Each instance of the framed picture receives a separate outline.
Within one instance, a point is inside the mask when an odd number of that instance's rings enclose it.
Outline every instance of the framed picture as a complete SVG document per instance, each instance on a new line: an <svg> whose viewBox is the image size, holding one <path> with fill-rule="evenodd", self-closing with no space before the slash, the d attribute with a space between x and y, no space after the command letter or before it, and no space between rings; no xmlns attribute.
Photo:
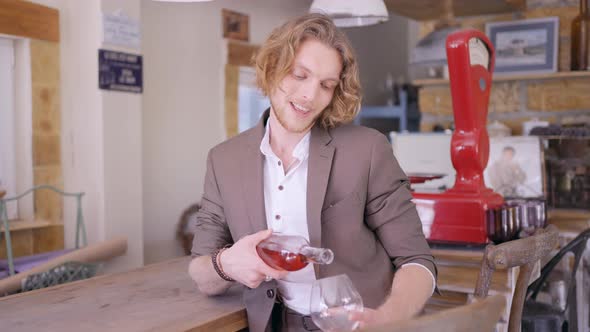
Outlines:
<svg viewBox="0 0 590 332"><path fill-rule="evenodd" d="M544 17L546 18L521 20L502 22L492 22L486 24L486 33L493 44L496 52L495 74L527 74L556 72L557 68L559 25L559 17Z"/></svg>
<svg viewBox="0 0 590 332"><path fill-rule="evenodd" d="M487 186L503 196L511 198L534 198L543 197L545 192L544 185L544 162L542 145L539 137L533 136L510 136L506 137L498 137L490 138L490 154L488 164L484 172L484 180Z"/></svg>
<svg viewBox="0 0 590 332"><path fill-rule="evenodd" d="M249 41L249 17L248 15L226 9L222 9L223 35L224 38L234 39L244 41Z"/></svg>

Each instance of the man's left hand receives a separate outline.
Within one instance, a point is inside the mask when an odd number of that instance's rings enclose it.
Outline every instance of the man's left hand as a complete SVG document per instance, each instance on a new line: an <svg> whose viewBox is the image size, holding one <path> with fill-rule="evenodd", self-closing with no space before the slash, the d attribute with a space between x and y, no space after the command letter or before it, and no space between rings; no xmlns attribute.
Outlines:
<svg viewBox="0 0 590 332"><path fill-rule="evenodd" d="M431 296L433 285L433 278L426 268L419 266L411 265L407 265L397 270L392 285L392 289L387 301L380 306L375 310L365 307L363 312L355 312L350 314L349 318L359 321L361 328L369 327L387 324L398 321L410 319L419 313L427 300Z"/></svg>
<svg viewBox="0 0 590 332"><path fill-rule="evenodd" d="M390 322L396 319L390 315L386 315L381 311L368 308L364 308L363 312L359 311L350 312L349 319L355 321L361 322L359 328L365 328L371 326L376 326L385 324Z"/></svg>

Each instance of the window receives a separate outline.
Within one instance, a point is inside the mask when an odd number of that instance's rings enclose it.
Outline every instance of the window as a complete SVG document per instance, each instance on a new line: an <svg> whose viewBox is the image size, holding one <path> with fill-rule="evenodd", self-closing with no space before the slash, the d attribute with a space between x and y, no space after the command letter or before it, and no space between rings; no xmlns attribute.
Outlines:
<svg viewBox="0 0 590 332"><path fill-rule="evenodd" d="M255 83L255 72L253 68L249 67L240 67L239 72L238 103L238 131L241 132L246 130L256 125L262 114L270 105L269 99L260 92Z"/></svg>

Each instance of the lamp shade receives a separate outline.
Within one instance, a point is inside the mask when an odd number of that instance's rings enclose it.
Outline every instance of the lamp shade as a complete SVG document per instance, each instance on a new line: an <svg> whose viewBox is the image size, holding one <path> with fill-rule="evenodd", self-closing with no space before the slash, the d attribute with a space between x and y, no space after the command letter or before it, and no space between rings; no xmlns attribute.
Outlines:
<svg viewBox="0 0 590 332"><path fill-rule="evenodd" d="M389 16L387 9L383 0L314 0L311 5L310 12L321 13L328 15L332 18L336 26L341 27L351 27L371 25L387 21Z"/></svg>

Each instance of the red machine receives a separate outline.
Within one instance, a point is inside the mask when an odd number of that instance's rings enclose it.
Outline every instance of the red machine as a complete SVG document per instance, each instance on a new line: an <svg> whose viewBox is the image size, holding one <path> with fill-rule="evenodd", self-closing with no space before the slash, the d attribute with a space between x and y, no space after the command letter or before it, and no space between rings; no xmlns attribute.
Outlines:
<svg viewBox="0 0 590 332"><path fill-rule="evenodd" d="M476 30L464 30L449 35L446 42L446 47L451 89L455 128L451 141L451 160L456 172L455 185L450 189L441 193L414 193L414 201L417 206L426 236L431 242L484 244L488 242L486 227L486 210L503 205L503 197L485 186L483 172L489 159L489 138L486 127L486 123L494 62L494 47L484 33Z"/></svg>

